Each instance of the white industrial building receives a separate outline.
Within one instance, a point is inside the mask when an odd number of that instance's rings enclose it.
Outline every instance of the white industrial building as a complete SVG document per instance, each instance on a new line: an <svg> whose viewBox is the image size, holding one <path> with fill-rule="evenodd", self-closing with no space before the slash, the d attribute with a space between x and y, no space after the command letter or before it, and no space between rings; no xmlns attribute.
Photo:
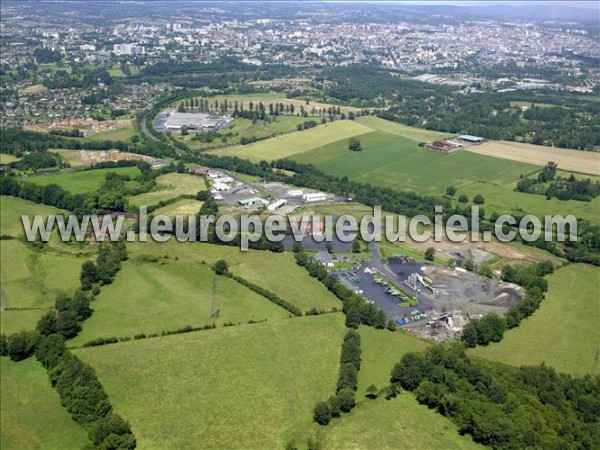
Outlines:
<svg viewBox="0 0 600 450"><path fill-rule="evenodd" d="M325 194L321 192L316 192L318 193L307 193L302 195L303 200L308 203L313 202L317 202L324 201L327 199L326 194Z"/></svg>
<svg viewBox="0 0 600 450"><path fill-rule="evenodd" d="M228 184L219 182L215 182L212 186L212 189L218 192L222 191L226 191L230 189L230 187Z"/></svg>
<svg viewBox="0 0 600 450"><path fill-rule="evenodd" d="M304 190L297 189L295 190L289 190L287 193L288 196L293 197L300 197L304 194L303 191Z"/></svg>
<svg viewBox="0 0 600 450"><path fill-rule="evenodd" d="M287 201L283 199L281 199L269 204L267 208L269 212L274 212L278 210L287 204Z"/></svg>
<svg viewBox="0 0 600 450"><path fill-rule="evenodd" d="M216 131L228 125L230 121L229 117L214 118L205 113L182 113L173 111L168 114L164 123L163 130L168 131L180 131L182 127L186 127L188 131Z"/></svg>

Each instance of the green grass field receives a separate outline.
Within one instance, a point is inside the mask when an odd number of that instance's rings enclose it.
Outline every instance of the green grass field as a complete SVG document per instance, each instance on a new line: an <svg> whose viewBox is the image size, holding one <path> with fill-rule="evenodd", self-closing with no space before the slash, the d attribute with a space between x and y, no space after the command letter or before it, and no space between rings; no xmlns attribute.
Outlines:
<svg viewBox="0 0 600 450"><path fill-rule="evenodd" d="M58 149L49 149L50 152L58 154L65 162L69 164L69 167L73 169L77 169L81 168L85 166L79 155L80 155L80 150Z"/></svg>
<svg viewBox="0 0 600 450"><path fill-rule="evenodd" d="M116 410L130 421L140 448L154 449L205 448L240 448L282 449L290 439L301 437L312 424L312 408L317 401L327 397L334 390L339 368L340 346L345 329L343 314L337 313L219 329L76 350L78 356L94 367Z"/></svg>
<svg viewBox="0 0 600 450"><path fill-rule="evenodd" d="M499 185L494 185L478 182L459 188L456 197L462 194L468 195L470 202L477 193L485 197L485 204L481 207L489 214L493 212L520 215L524 212L541 217L545 215L565 215L572 214L579 218L598 223L600 215L600 197L596 197L590 202L585 202L573 200L563 201L553 198L547 201L545 196L525 193L515 191L517 180ZM588 178L586 175L581 178Z"/></svg>
<svg viewBox="0 0 600 450"><path fill-rule="evenodd" d="M469 152L457 152L449 155L437 153L418 147L417 141L404 137L380 131L375 131L359 137L363 148L362 152L352 152L348 150L348 140L344 139L294 155L293 159L303 163L311 163L325 172L338 176L345 175L354 180L393 188L414 190L422 194L443 195L447 186L453 185L458 188L466 186L481 180L493 184L503 184L517 180L521 174L529 174L539 170L537 166L473 154Z"/></svg>
<svg viewBox="0 0 600 450"><path fill-rule="evenodd" d="M131 139L136 133L132 125L125 125L127 126L116 128L116 129L98 133L87 136L83 139L86 141L101 141L105 140L130 142Z"/></svg>
<svg viewBox="0 0 600 450"><path fill-rule="evenodd" d="M390 373L395 364L400 361L403 355L412 351L420 351L428 347L431 344L423 340L410 335L402 331L391 332L387 330L378 330L374 328L362 326L359 330L361 338L361 367L359 374L357 396L358 399L363 399L366 393L366 388L372 384L380 389L390 384Z"/></svg>
<svg viewBox="0 0 600 450"><path fill-rule="evenodd" d="M198 191L206 189L206 183L202 177L187 174L169 173L170 174L161 175L156 179L157 185L153 191L147 192L136 196L130 197L129 201L130 205L136 206L147 206L154 205L161 201L179 196L185 194L195 195Z"/></svg>
<svg viewBox="0 0 600 450"><path fill-rule="evenodd" d="M356 119L358 122L368 126L376 130L408 138L420 142L426 142L446 138L453 136L452 134L423 129L402 124L403 123L394 122L379 118L375 116L364 116Z"/></svg>
<svg viewBox="0 0 600 450"><path fill-rule="evenodd" d="M59 291L70 293L79 285L79 276L81 265L85 259L64 255L46 254L29 249L24 243L16 240L1 240L0 246L2 294L1 304L3 308L45 308L53 306L55 296Z"/></svg>
<svg viewBox="0 0 600 450"><path fill-rule="evenodd" d="M506 332L504 339L499 343L471 350L472 355L517 366L539 364L543 362L555 368L559 371L579 375L595 372L600 373L600 298L600 268L579 264L575 264L562 268L548 277L549 290L539 310L522 322L518 328Z"/></svg>
<svg viewBox="0 0 600 450"><path fill-rule="evenodd" d="M249 159L253 161L270 160L284 158L316 148L325 144L360 135L370 132L372 129L356 122L347 120L349 121L338 121L324 125L320 125L315 128L287 134L279 136L266 140L246 145L235 146L228 148L219 150L214 153L221 155L236 156Z"/></svg>
<svg viewBox="0 0 600 450"><path fill-rule="evenodd" d="M233 136L228 137L226 142L222 142L221 139L216 139L209 143L201 142L193 139L194 135L192 132L186 137L181 137L176 134L174 135L185 142L192 150L203 150L210 149L227 145L235 145L239 144L242 137L251 138L263 139L291 132L297 131L297 125L311 119L320 121L320 118L308 117L284 116L277 116L275 121L271 122L258 121L254 124L250 119L236 118L227 128L220 131L221 134L233 133Z"/></svg>
<svg viewBox="0 0 600 450"><path fill-rule="evenodd" d="M51 175L33 176L26 179L25 181L34 183L40 185L45 186L49 184L57 184L61 186L66 190L73 194L81 194L96 190L105 182L105 175L109 172L115 172L122 175L130 175L132 178L140 174L138 167L125 167L119 168L101 169L81 171L67 172Z"/></svg>
<svg viewBox="0 0 600 450"><path fill-rule="evenodd" d="M27 215L31 216L39 214L45 217L50 214L56 214L61 213L61 210L48 206L34 203L29 201L14 197L6 196L0 196L0 234L16 237L24 236L21 215Z"/></svg>
<svg viewBox="0 0 600 450"><path fill-rule="evenodd" d="M197 200L191 199L182 199L164 207L158 209L154 211L153 215L166 215L170 217L177 215L182 215L197 214L203 202Z"/></svg>
<svg viewBox="0 0 600 450"><path fill-rule="evenodd" d="M42 449L50 450L69 449L83 449L91 445L83 428L79 427L71 418L61 404L58 394L51 386L45 369L33 358L16 363L3 356L0 360L0 373L1 379L0 388L2 401L0 408L0 446L3 450Z"/></svg>
<svg viewBox="0 0 600 450"><path fill-rule="evenodd" d="M436 450L459 449L484 448L475 444L468 436L459 435L456 427L453 423L436 412L418 403L413 395L408 393L403 393L398 397L389 401L382 399L361 404L350 413L332 421L330 425L322 431L322 448L331 449L401 449Z"/></svg>
<svg viewBox="0 0 600 450"><path fill-rule="evenodd" d="M30 331L35 330L37 323L41 317L43 315L51 309L25 309L23 310L4 310L0 312L0 332L7 335L7 336L21 331Z"/></svg>
<svg viewBox="0 0 600 450"><path fill-rule="evenodd" d="M82 332L72 341L73 345L81 345L90 340L102 337L131 337L139 333L149 334L175 330L188 325L199 326L213 323L220 325L226 322L238 323L253 320L276 320L286 318L290 315L287 311L227 277L218 276L206 265L188 263L183 261L163 260L166 264L129 261L124 263L114 282L104 288L93 304L94 315L84 323ZM219 313L218 318L212 318L212 284L214 278L215 284L215 303Z"/></svg>
<svg viewBox="0 0 600 450"><path fill-rule="evenodd" d="M150 241L144 243L138 242L128 244L128 250L132 256L143 254L158 256L169 255L172 259L176 256L187 263L197 264L203 261L211 264L220 259L226 260L230 266L230 271L276 294L300 308L304 312L314 307L320 310L329 310L334 307L341 308L341 302L318 281L310 277L304 269L297 265L291 252L275 253L260 251L241 252L239 248L201 243L180 243L174 240L163 243L158 243Z"/></svg>

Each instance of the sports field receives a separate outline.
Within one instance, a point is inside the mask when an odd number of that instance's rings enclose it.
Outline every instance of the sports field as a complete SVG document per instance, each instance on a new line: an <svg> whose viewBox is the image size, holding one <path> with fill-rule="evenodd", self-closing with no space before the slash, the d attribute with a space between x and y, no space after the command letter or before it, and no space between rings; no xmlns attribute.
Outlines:
<svg viewBox="0 0 600 450"><path fill-rule="evenodd" d="M249 159L253 161L270 160L284 158L316 148L325 144L348 138L352 136L361 135L370 132L372 129L354 121L337 121L298 132L291 133L279 136L266 140L250 144L235 146L215 151L216 154L223 155L236 156Z"/></svg>
<svg viewBox="0 0 600 450"><path fill-rule="evenodd" d="M218 329L76 350L78 356L94 367L116 410L130 421L140 448L158 449L203 448L245 448L282 449L291 438L303 435L312 422L312 409L315 403L333 393L339 368L340 347L345 330L343 313L336 313Z"/></svg>
<svg viewBox="0 0 600 450"><path fill-rule="evenodd" d="M180 196L185 194L194 195L199 191L206 189L206 183L202 177L187 174L169 173L170 174L160 175L156 180L157 185L154 190L135 196L129 198L129 204L135 206L147 206L154 205L161 201Z"/></svg>
<svg viewBox="0 0 600 450"><path fill-rule="evenodd" d="M332 421L322 433L322 448L329 449L418 449L437 450L485 448L474 443L469 436L461 436L452 422L426 406L420 405L411 393L402 393L397 398L389 400L381 399L373 401L365 401L350 413Z"/></svg>
<svg viewBox="0 0 600 450"><path fill-rule="evenodd" d="M549 290L540 308L529 318L523 321L518 328L506 332L503 340L499 343L471 350L472 355L517 366L539 364L544 362L560 371L578 375L590 373L600 374L600 296L600 268L581 264L574 264L560 269L548 277Z"/></svg>
<svg viewBox="0 0 600 450"><path fill-rule="evenodd" d="M361 368L359 372L357 398L362 400L366 392L366 388L373 384L380 389L390 384L390 373L395 364L398 363L404 354L413 351L419 351L424 349L430 345L428 342L410 335L402 331L391 332L388 330L380 330L370 327L361 326L359 330L361 341Z"/></svg>
<svg viewBox="0 0 600 450"><path fill-rule="evenodd" d="M0 405L0 446L3 450L64 449L81 449L90 446L85 430L74 422L61 404L58 393L52 388L45 369L33 358L16 363L3 356L0 360L0 373L1 379L0 388L2 401Z"/></svg>
<svg viewBox="0 0 600 450"><path fill-rule="evenodd" d="M469 151L475 153L489 156L532 164L544 165L549 161L555 161L560 169L590 174L600 176L600 153L596 152L573 150L513 142L501 141L490 141L479 145L468 147Z"/></svg>
<svg viewBox="0 0 600 450"><path fill-rule="evenodd" d="M138 176L140 172L137 167L126 167L122 168L99 169L82 171L64 172L59 174L34 176L27 178L25 181L44 186L50 184L57 184L61 186L66 190L73 194L81 194L96 190L105 182L105 175L109 172L115 172L121 175L128 175L132 177Z"/></svg>
<svg viewBox="0 0 600 450"><path fill-rule="evenodd" d="M93 304L94 312L93 316L85 322L81 333L72 341L73 345L81 345L90 340L102 337L131 337L139 333L149 334L175 330L189 325L196 327L214 323L218 325L228 322L234 323L263 320L277 320L289 317L290 313L247 288L226 277L218 276L206 265L164 259L159 263L143 263L135 261L126 261L113 283L104 287ZM214 312L213 307L212 285L215 281ZM212 316L218 309L218 317Z"/></svg>
<svg viewBox="0 0 600 450"><path fill-rule="evenodd" d="M220 259L226 260L229 264L231 272L274 293L298 307L304 312L314 307L318 310L330 310L334 307L341 308L341 302L318 281L307 274L306 270L297 265L292 254L288 252L280 253L252 250L244 253L237 247L222 246L203 243L180 243L175 240L170 240L164 243L157 243L152 241L128 243L128 251L132 256L144 254L161 257L168 254L171 258L178 257L180 261L195 265L203 261L211 264Z"/></svg>

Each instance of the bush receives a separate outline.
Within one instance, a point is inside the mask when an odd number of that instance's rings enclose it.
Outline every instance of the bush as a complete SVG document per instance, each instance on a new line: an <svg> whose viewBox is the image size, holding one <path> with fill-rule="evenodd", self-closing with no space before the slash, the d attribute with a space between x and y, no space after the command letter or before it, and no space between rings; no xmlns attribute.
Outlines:
<svg viewBox="0 0 600 450"><path fill-rule="evenodd" d="M6 354L14 361L21 361L33 355L40 336L35 332L22 331L9 336L7 337L6 344Z"/></svg>
<svg viewBox="0 0 600 450"><path fill-rule="evenodd" d="M313 417L314 421L321 425L326 425L330 422L332 417L331 410L329 406L326 402L318 402L314 408L313 413Z"/></svg>

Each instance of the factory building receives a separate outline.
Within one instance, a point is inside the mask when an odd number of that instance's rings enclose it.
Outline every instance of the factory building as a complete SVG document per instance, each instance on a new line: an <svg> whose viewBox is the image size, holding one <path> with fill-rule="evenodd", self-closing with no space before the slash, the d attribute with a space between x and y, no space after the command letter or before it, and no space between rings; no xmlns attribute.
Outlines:
<svg viewBox="0 0 600 450"><path fill-rule="evenodd" d="M191 113L169 112L163 126L163 130L170 132L181 131L182 127L186 127L188 131L196 131L200 132L207 131L216 131L228 125L230 121L229 117L214 118L205 113Z"/></svg>

